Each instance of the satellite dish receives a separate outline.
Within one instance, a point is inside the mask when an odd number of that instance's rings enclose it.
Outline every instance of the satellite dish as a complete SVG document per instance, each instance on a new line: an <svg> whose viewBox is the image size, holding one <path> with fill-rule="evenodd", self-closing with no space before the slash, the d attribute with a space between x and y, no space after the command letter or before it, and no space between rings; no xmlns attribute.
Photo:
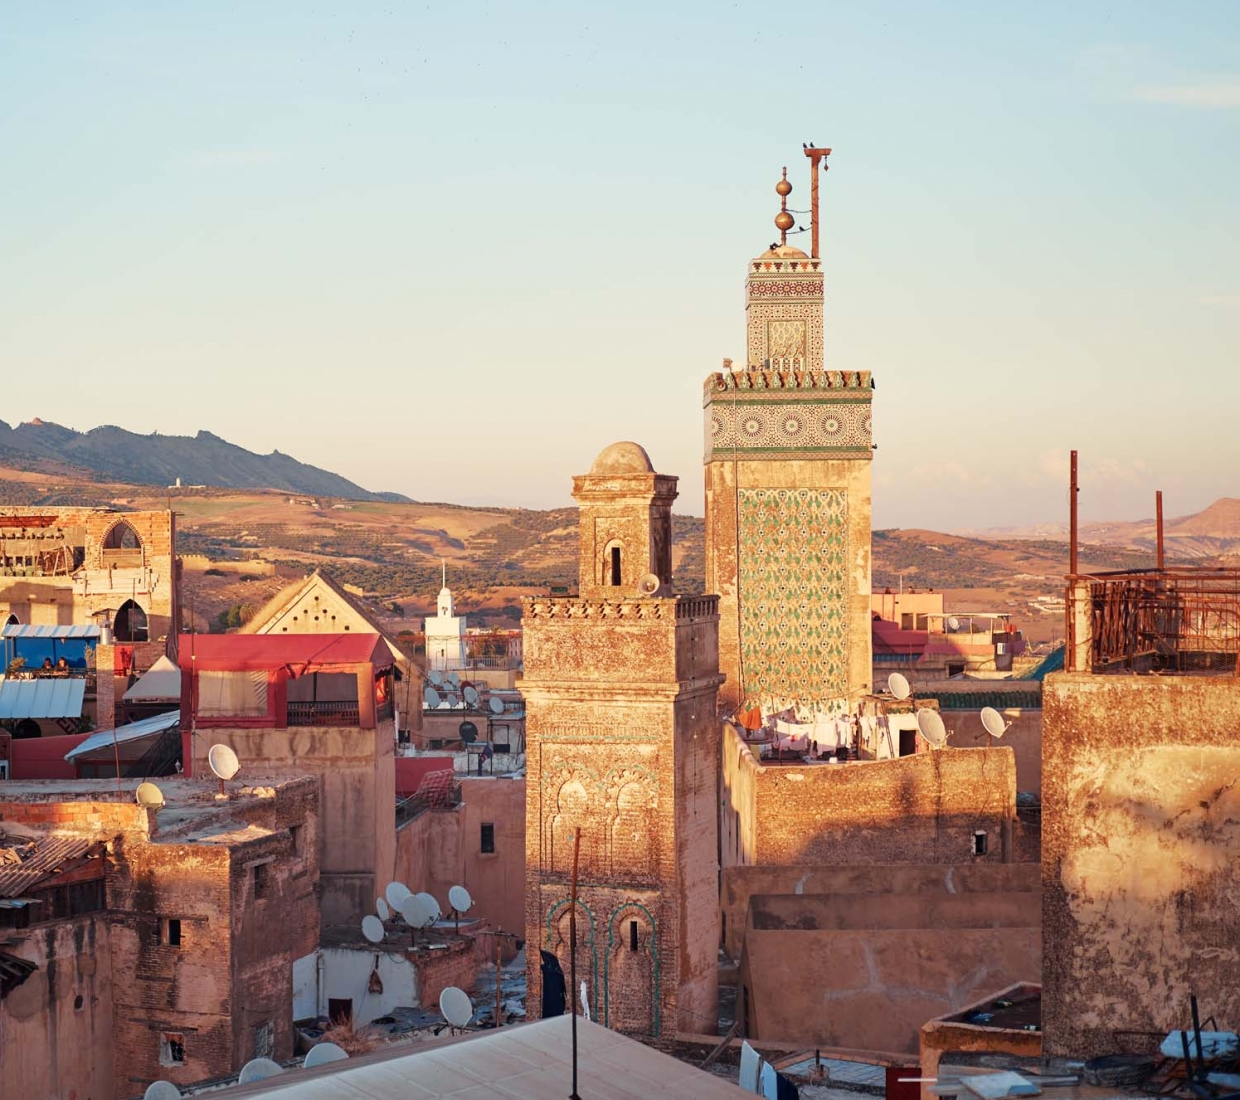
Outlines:
<svg viewBox="0 0 1240 1100"><path fill-rule="evenodd" d="M503 713L504 707L503 701L499 698L493 695L489 700L489 709L493 715L499 715Z"/></svg>
<svg viewBox="0 0 1240 1100"><path fill-rule="evenodd" d="M454 671L448 673L445 682L453 688L459 688L460 684L459 675Z"/></svg>
<svg viewBox="0 0 1240 1100"><path fill-rule="evenodd" d="M473 901L471 895L465 887L458 885L453 885L449 891L449 903L453 910L459 913L467 912L472 907Z"/></svg>
<svg viewBox="0 0 1240 1100"><path fill-rule="evenodd" d="M478 731L477 727L472 721L464 721L460 723L458 730L460 738L465 743L472 743L477 739Z"/></svg>
<svg viewBox="0 0 1240 1100"><path fill-rule="evenodd" d="M461 1028L467 1026L472 1018L474 1010L472 1003L466 993L460 988L453 986L448 986L442 992L439 999L440 1011L451 1026Z"/></svg>
<svg viewBox="0 0 1240 1100"><path fill-rule="evenodd" d="M947 626L949 631L954 632L958 631L960 628L960 621L956 616L952 616L947 619Z"/></svg>
<svg viewBox="0 0 1240 1100"><path fill-rule="evenodd" d="M386 901L383 897L376 898L376 912L381 921L387 921L391 916L391 911Z"/></svg>
<svg viewBox="0 0 1240 1100"><path fill-rule="evenodd" d="M231 780L238 773L240 766L236 753L232 748L225 744L216 744L211 746L208 752L208 763L213 773L222 781Z"/></svg>
<svg viewBox="0 0 1240 1100"><path fill-rule="evenodd" d="M414 896L421 898L424 911L428 914L426 922L426 926L432 924L441 917L441 911L438 902L431 893L421 892Z"/></svg>
<svg viewBox="0 0 1240 1100"><path fill-rule="evenodd" d="M145 781L139 785L135 793L136 802L141 806L148 809L158 809L163 807L165 800L161 790L157 785L149 781Z"/></svg>
<svg viewBox="0 0 1240 1100"><path fill-rule="evenodd" d="M437 669L431 669L428 675L431 684L437 687L441 685L443 681L443 677L441 671Z"/></svg>
<svg viewBox="0 0 1240 1100"><path fill-rule="evenodd" d="M476 688L471 685L466 685L463 690L464 699L467 704L472 707L477 705L479 701L479 694Z"/></svg>
<svg viewBox="0 0 1240 1100"><path fill-rule="evenodd" d="M308 1069L342 1060L347 1060L349 1056L341 1047L334 1043L328 1042L319 1042L307 1053L302 1067Z"/></svg>
<svg viewBox="0 0 1240 1100"><path fill-rule="evenodd" d="M402 917L409 926L416 929L421 929L433 924L438 915L438 905L429 894L412 894L405 899L400 908Z"/></svg>
<svg viewBox="0 0 1240 1100"><path fill-rule="evenodd" d="M911 689L908 679L902 674L897 672L891 674L888 679L888 688L891 694L898 700L902 701L908 699L911 693Z"/></svg>
<svg viewBox="0 0 1240 1100"><path fill-rule="evenodd" d="M917 712L917 722L919 731L925 740L934 748L942 748L947 742L947 732L940 714L936 711L928 708Z"/></svg>
<svg viewBox="0 0 1240 1100"><path fill-rule="evenodd" d="M238 1079L238 1084L246 1084L255 1082L282 1074L283 1070L281 1066L269 1058L262 1057L251 1060L242 1067Z"/></svg>
<svg viewBox="0 0 1240 1100"><path fill-rule="evenodd" d="M361 925L363 936L371 943L381 943L384 938L384 926L379 917L372 915L366 915L362 920Z"/></svg>
<svg viewBox="0 0 1240 1100"><path fill-rule="evenodd" d="M637 583L637 587L640 594L647 597L655 595L662 588L662 583L657 575L653 573L649 573L642 576Z"/></svg>
<svg viewBox="0 0 1240 1100"><path fill-rule="evenodd" d="M427 708L434 709L439 707L441 700L439 693L433 686L429 686L424 689L424 703Z"/></svg>
<svg viewBox="0 0 1240 1100"><path fill-rule="evenodd" d="M1009 727L1010 723L1006 723L998 710L992 707L984 707L981 712L981 721L987 733L996 739L1001 738Z"/></svg>
<svg viewBox="0 0 1240 1100"><path fill-rule="evenodd" d="M389 905L395 910L399 911L404 901L411 895L411 891L403 883L394 881L388 884L384 891L384 895Z"/></svg>
<svg viewBox="0 0 1240 1100"><path fill-rule="evenodd" d="M148 1086L143 1095L143 1100L180 1100L182 1094L178 1087L170 1082L162 1080L158 1080L153 1082Z"/></svg>

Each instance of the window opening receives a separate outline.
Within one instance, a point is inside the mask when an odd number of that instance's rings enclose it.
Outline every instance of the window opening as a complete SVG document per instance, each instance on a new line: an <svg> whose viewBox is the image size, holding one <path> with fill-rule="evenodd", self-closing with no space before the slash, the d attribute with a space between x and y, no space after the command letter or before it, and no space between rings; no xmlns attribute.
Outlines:
<svg viewBox="0 0 1240 1100"><path fill-rule="evenodd" d="M348 1025L352 1023L352 998L329 998L328 1002L330 1023L334 1026Z"/></svg>
<svg viewBox="0 0 1240 1100"><path fill-rule="evenodd" d="M495 835L493 823L481 823L481 834L480 851L483 853L495 853Z"/></svg>
<svg viewBox="0 0 1240 1100"><path fill-rule="evenodd" d="M983 855L987 854L988 846L988 836L986 832L980 831L976 831L973 837L973 855Z"/></svg>
<svg viewBox="0 0 1240 1100"><path fill-rule="evenodd" d="M254 865L253 871L254 875L254 898L264 898L268 894L269 878L269 865L264 863Z"/></svg>
<svg viewBox="0 0 1240 1100"><path fill-rule="evenodd" d="M183 1033L171 1032L160 1032L160 1065L179 1065L185 1063L185 1050Z"/></svg>
<svg viewBox="0 0 1240 1100"><path fill-rule="evenodd" d="M621 586L621 548L618 546L612 546L610 552L610 586Z"/></svg>
<svg viewBox="0 0 1240 1100"><path fill-rule="evenodd" d="M629 923L629 950L635 953L638 949L638 922L632 919Z"/></svg>
<svg viewBox="0 0 1240 1100"><path fill-rule="evenodd" d="M115 640L121 642L144 642L148 640L148 618L145 611L132 599L124 602L116 613L114 628Z"/></svg>
<svg viewBox="0 0 1240 1100"><path fill-rule="evenodd" d="M169 919L167 922L167 942L169 946L175 946L179 947L181 944L181 921L178 919Z"/></svg>

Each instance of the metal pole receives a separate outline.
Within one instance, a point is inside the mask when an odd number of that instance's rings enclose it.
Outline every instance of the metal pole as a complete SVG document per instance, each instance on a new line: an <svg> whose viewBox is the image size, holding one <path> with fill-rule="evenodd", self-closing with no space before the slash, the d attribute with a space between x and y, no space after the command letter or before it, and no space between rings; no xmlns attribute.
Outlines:
<svg viewBox="0 0 1240 1100"><path fill-rule="evenodd" d="M570 896L570 976L569 999L571 1007L571 1045L572 1067L572 1088L568 1100L580 1100L577 1089L578 1065L577 1030L576 1020L577 1012L576 963L576 915L580 830L578 826L574 832L573 865Z"/></svg>
<svg viewBox="0 0 1240 1100"><path fill-rule="evenodd" d="M496 946L496 995L495 1018L495 1028L498 1029L501 1025L502 998L501 993L501 945L502 927L494 937Z"/></svg>
<svg viewBox="0 0 1240 1100"><path fill-rule="evenodd" d="M1160 489L1156 494L1156 528L1157 550L1157 568L1161 573L1165 568L1164 524L1163 519L1163 495Z"/></svg>
<svg viewBox="0 0 1240 1100"><path fill-rule="evenodd" d="M1072 450L1070 462L1070 575L1075 577L1078 571L1078 454L1077 450Z"/></svg>

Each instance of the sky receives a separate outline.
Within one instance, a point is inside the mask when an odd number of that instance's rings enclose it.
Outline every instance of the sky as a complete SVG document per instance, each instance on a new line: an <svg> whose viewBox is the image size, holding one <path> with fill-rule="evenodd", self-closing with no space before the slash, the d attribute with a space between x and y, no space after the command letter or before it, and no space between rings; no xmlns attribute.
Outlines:
<svg viewBox="0 0 1240 1100"><path fill-rule="evenodd" d="M1069 449L1080 450L1084 519L1148 517L1158 488L1175 516L1240 493L1240 3L734 3L309 4L265 3L69 3L7 5L0 19L0 419L187 435L205 429L262 454L276 449L375 488L426 500L545 507L569 504L571 481L612 440L641 441L660 471L680 475L680 511L702 514L702 380L727 357L743 360L745 263L771 243L780 167L789 166L793 210L809 205L803 141L833 147L822 189L828 367L875 374L874 526L979 529L1064 520Z"/></svg>

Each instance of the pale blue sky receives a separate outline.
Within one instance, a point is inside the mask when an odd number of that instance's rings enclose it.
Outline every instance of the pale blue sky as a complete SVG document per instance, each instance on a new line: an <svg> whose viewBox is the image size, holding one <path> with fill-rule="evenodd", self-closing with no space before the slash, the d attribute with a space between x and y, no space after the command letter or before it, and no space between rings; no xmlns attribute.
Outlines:
<svg viewBox="0 0 1240 1100"><path fill-rule="evenodd" d="M1171 515L1240 493L1240 214L1240 3L652 4L522 4L8 4L0 15L0 418L190 434L203 427L256 451L280 450L376 487L427 499L538 506L568 503L569 479L615 438L644 442L660 470L681 476L681 509L701 514L701 380L726 356L742 359L744 263L772 240L779 167L789 164L795 209L808 205L802 140L834 147L823 189L829 365L876 374L875 525L947 529L1061 519L1068 448L1081 449L1086 516L1127 519L1150 513L1153 489L1164 488Z"/></svg>

